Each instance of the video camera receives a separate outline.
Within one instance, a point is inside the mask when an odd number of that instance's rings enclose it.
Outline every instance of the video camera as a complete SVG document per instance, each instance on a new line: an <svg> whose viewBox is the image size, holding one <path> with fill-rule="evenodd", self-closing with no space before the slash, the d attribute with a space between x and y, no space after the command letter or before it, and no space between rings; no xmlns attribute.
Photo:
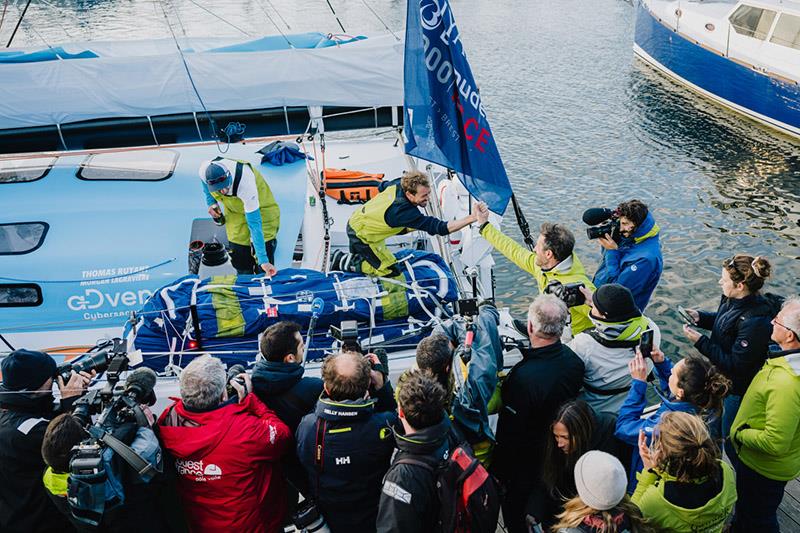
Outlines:
<svg viewBox="0 0 800 533"><path fill-rule="evenodd" d="M144 479L148 479L160 472L159 468L147 461L115 434L128 434L134 436L138 427L150 427L148 418L142 409L141 404L155 405L154 391L157 379L155 371L145 367L137 369L129 373L125 382L120 384L121 374L128 369L130 362L124 341L117 338L94 347L96 351L84 360L59 366L58 375L65 376L77 369L89 371L105 372L106 384L102 389L93 389L74 403L73 415L85 425L89 437L71 449L68 501L72 515L77 520L93 527L100 526L106 506L105 484L111 473L106 471L105 450L110 448L127 463Z"/></svg>
<svg viewBox="0 0 800 533"><path fill-rule="evenodd" d="M604 237L607 233L614 241L618 240L620 233L620 223L619 214L614 210L606 208L590 208L585 211L582 216L583 222L590 226L586 229L587 236L590 240Z"/></svg>
<svg viewBox="0 0 800 533"><path fill-rule="evenodd" d="M341 321L339 328L332 325L329 328L330 335L341 343L340 349L343 351L352 351L357 352L363 355L364 351L360 343L358 333L358 323L354 320Z"/></svg>
<svg viewBox="0 0 800 533"><path fill-rule="evenodd" d="M584 283L578 282L564 284L557 280L551 280L544 289L544 293L554 295L560 299L569 307L573 307L583 305L586 301L584 294L580 291L581 287L585 287Z"/></svg>

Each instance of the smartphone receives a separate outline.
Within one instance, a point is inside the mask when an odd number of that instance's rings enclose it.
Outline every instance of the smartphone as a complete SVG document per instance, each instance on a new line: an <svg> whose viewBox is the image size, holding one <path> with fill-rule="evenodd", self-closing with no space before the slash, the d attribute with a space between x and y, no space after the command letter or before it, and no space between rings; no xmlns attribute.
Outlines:
<svg viewBox="0 0 800 533"><path fill-rule="evenodd" d="M640 339L639 348L643 358L651 358L652 349L653 347L654 333L652 329L648 329L642 333Z"/></svg>
<svg viewBox="0 0 800 533"><path fill-rule="evenodd" d="M694 319L687 311L687 310L680 305L678 305L677 308L678 313L683 320L689 325L697 325Z"/></svg>

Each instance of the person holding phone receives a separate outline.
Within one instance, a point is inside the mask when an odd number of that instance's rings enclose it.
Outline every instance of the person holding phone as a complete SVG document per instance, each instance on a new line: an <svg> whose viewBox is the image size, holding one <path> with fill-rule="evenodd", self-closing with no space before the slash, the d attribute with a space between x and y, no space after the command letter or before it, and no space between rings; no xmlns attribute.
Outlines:
<svg viewBox="0 0 800 533"><path fill-rule="evenodd" d="M771 265L766 258L739 254L723 262L719 284L723 292L717 312L706 312L693 309L685 310L695 325L703 329L711 330L710 336L703 335L690 325L684 325L683 332L699 352L709 358L732 382L731 393L724 401L721 429L722 437L726 439L725 450L729 456L735 452L727 439L742 398L753 378L766 360L772 327L770 321L776 313L768 299L763 296L760 291L771 272Z"/></svg>
<svg viewBox="0 0 800 533"><path fill-rule="evenodd" d="M660 384L656 391L661 400L660 408L649 417L641 418L647 404L647 367L640 348L628 365L632 381L632 385L617 418L615 436L622 441L635 447L638 442L640 432L644 431L649 440L653 430L665 413L678 411L701 415L708 420L719 416L722 406L723 399L730 387L730 382L705 356L695 355L686 357L674 365L659 348L651 347L651 356ZM637 486L637 473L643 469L642 458L634 448L629 477L628 491L632 493Z"/></svg>

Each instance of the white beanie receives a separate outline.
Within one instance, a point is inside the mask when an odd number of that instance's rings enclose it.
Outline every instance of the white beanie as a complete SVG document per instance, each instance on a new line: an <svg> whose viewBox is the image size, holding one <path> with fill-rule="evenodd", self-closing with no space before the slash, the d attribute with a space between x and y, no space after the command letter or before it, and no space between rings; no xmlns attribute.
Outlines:
<svg viewBox="0 0 800 533"><path fill-rule="evenodd" d="M627 477L623 466L617 458L605 452L597 450L591 450L580 457L575 465L574 474L577 491L582 501L591 508L601 511L612 509L623 499L626 493Z"/></svg>

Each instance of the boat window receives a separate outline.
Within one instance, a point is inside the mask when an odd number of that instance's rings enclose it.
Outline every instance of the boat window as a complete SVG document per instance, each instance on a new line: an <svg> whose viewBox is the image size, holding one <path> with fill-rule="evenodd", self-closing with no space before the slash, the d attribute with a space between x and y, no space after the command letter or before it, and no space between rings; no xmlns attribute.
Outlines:
<svg viewBox="0 0 800 533"><path fill-rule="evenodd" d="M35 181L44 177L54 165L57 158L53 157L41 158L17 159L0 160L0 184L5 183L18 183Z"/></svg>
<svg viewBox="0 0 800 533"><path fill-rule="evenodd" d="M741 4L729 18L731 25L737 33L762 40L766 39L777 12L761 8Z"/></svg>
<svg viewBox="0 0 800 533"><path fill-rule="evenodd" d="M28 307L41 305L42 301L42 294L39 285L28 283L21 283L19 284L0 284L0 307Z"/></svg>
<svg viewBox="0 0 800 533"><path fill-rule="evenodd" d="M0 224L0 255L17 255L29 253L39 248L42 244L50 225L43 222L28 222L26 223Z"/></svg>
<svg viewBox="0 0 800 533"><path fill-rule="evenodd" d="M167 179L173 174L178 157L178 152L172 150L161 149L153 150L105 153L91 155L82 163L77 174L78 178L88 180L137 181L158 181Z"/></svg>
<svg viewBox="0 0 800 533"><path fill-rule="evenodd" d="M800 50L800 17L783 13L780 16L773 32L770 42Z"/></svg>

